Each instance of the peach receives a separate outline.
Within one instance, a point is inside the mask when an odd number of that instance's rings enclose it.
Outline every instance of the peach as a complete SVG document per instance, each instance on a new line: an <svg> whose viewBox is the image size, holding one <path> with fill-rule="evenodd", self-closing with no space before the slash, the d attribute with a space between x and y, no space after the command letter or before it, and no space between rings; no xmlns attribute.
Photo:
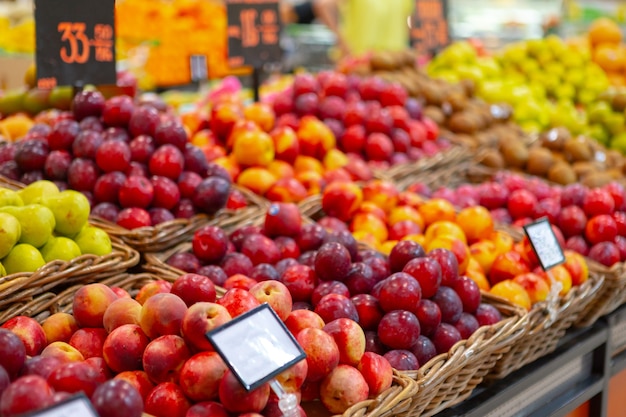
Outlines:
<svg viewBox="0 0 626 417"><path fill-rule="evenodd" d="M194 133L190 139L190 143L200 148L207 146L213 146L217 144L217 138L210 129L203 129Z"/></svg>
<svg viewBox="0 0 626 417"><path fill-rule="evenodd" d="M182 319L181 332L184 339L189 346L199 351L206 350L212 351L213 347L206 337L206 333L218 327L231 320L231 316L225 307L215 303L205 302L200 302L193 305L187 310Z"/></svg>
<svg viewBox="0 0 626 417"><path fill-rule="evenodd" d="M263 195L277 182L277 177L268 170L264 168L255 167L251 167L243 170L237 178L237 184L250 190L259 195Z"/></svg>
<svg viewBox="0 0 626 417"><path fill-rule="evenodd" d="M45 332L41 325L35 320L29 317L23 316L17 316L10 319L3 324L2 328L12 331L15 334L21 339L24 345L27 356L37 356L46 347L47 341L47 337Z"/></svg>
<svg viewBox="0 0 626 417"><path fill-rule="evenodd" d="M220 401L227 411L234 413L240 413L261 412L267 404L270 393L270 389L269 384L263 384L258 388L248 392L229 369L220 382L218 391Z"/></svg>
<svg viewBox="0 0 626 417"><path fill-rule="evenodd" d="M372 180L363 187L363 201L371 201L388 213L397 205L399 192L396 186L392 183L388 181L378 180Z"/></svg>
<svg viewBox="0 0 626 417"><path fill-rule="evenodd" d="M275 151L275 158L278 160L284 161L288 163L293 164L300 152L300 147L298 138L295 131L291 127L285 126L277 127L270 132L270 135L274 143Z"/></svg>
<svg viewBox="0 0 626 417"><path fill-rule="evenodd" d="M223 160L227 155L225 148L220 145L213 145L209 144L201 147L201 149L207 161L214 162L218 160L224 161ZM233 164L237 165L236 164L233 160ZM230 174L231 171L227 169Z"/></svg>
<svg viewBox="0 0 626 417"><path fill-rule="evenodd" d="M311 156L321 160L323 159L327 152L336 147L336 138L330 129L320 120L313 116L305 116L301 118L297 133L299 141L301 155Z"/></svg>
<svg viewBox="0 0 626 417"><path fill-rule="evenodd" d="M559 265L550 269L549 273L555 281L561 283L562 288L559 294L562 296L566 295L572 288L572 278L567 268L563 265Z"/></svg>
<svg viewBox="0 0 626 417"><path fill-rule="evenodd" d="M458 262L458 270L461 275L465 273L470 257L471 257L469 249L465 243L454 236L446 235L441 235L436 237L426 245L426 251L429 252L434 249L439 248L447 249L454 253Z"/></svg>
<svg viewBox="0 0 626 417"><path fill-rule="evenodd" d="M284 322L289 331L295 336L302 330L305 328L311 328L322 329L325 324L322 318L316 313L310 310L300 309L291 311Z"/></svg>
<svg viewBox="0 0 626 417"><path fill-rule="evenodd" d="M454 222L456 218L456 214L454 206L446 200L438 198L434 198L425 202L418 207L418 211L424 220L426 226L427 226L437 221L446 220Z"/></svg>
<svg viewBox="0 0 626 417"><path fill-rule="evenodd" d="M185 395L194 402L207 401L213 400L218 398L220 381L228 369L226 365L217 352L201 352L188 359L183 366L180 375L180 380L179 384Z"/></svg>
<svg viewBox="0 0 626 417"><path fill-rule="evenodd" d="M492 286L490 293L503 298L527 310L530 310L532 303L530 298L524 287L510 279L505 279Z"/></svg>
<svg viewBox="0 0 626 417"><path fill-rule="evenodd" d="M134 299L142 305L143 305L147 299L157 294L162 293L170 293L171 291L172 283L164 280L157 280L146 284L141 287Z"/></svg>
<svg viewBox="0 0 626 417"><path fill-rule="evenodd" d="M143 368L152 382L156 384L167 382L178 383L181 370L184 364L190 358L190 353L184 341L181 337L172 334L159 337L153 340L146 346L142 359Z"/></svg>
<svg viewBox="0 0 626 417"><path fill-rule="evenodd" d="M73 334L68 343L79 351L83 356L86 359L93 357L103 357L102 351L105 339L107 338L107 333L105 329L101 328L81 328Z"/></svg>
<svg viewBox="0 0 626 417"><path fill-rule="evenodd" d="M103 321L104 329L109 333L119 326L126 324L139 324L142 306L139 302L131 298L119 298L109 305L103 316Z"/></svg>
<svg viewBox="0 0 626 417"><path fill-rule="evenodd" d="M364 201L357 210L355 214L364 213L369 213L374 215L387 224L387 215L384 210L374 203L370 201Z"/></svg>
<svg viewBox="0 0 626 417"><path fill-rule="evenodd" d="M304 185L294 178L280 178L266 191L265 196L270 201L290 203L297 203L303 200L308 196L308 192Z"/></svg>
<svg viewBox="0 0 626 417"><path fill-rule="evenodd" d="M296 339L306 353L306 357L308 368L307 380L314 381L319 381L326 377L339 363L340 355L339 349L332 336L320 329L310 328L305 328L296 335Z"/></svg>
<svg viewBox="0 0 626 417"><path fill-rule="evenodd" d="M295 160L293 165L294 171L296 175L306 172L315 172L321 175L325 172L323 164L318 160L311 156L299 155Z"/></svg>
<svg viewBox="0 0 626 417"><path fill-rule="evenodd" d="M350 224L350 228L352 232L365 231L373 235L379 243L386 241L388 238L388 230L384 221L375 215L370 213L356 213L354 216Z"/></svg>
<svg viewBox="0 0 626 417"><path fill-rule="evenodd" d="M98 283L85 285L76 291L73 301L72 311L77 323L81 327L102 327L104 314L109 305L119 297L106 285Z"/></svg>
<svg viewBox="0 0 626 417"><path fill-rule="evenodd" d="M373 352L365 352L360 361L357 368L367 383L369 390L369 394L370 398L374 398L392 386L393 378L393 369L386 358Z"/></svg>
<svg viewBox="0 0 626 417"><path fill-rule="evenodd" d="M326 183L322 175L322 174L312 171L304 171L306 172L296 173L296 180L304 186L307 191L307 196L315 195L319 195L325 187Z"/></svg>
<svg viewBox="0 0 626 417"><path fill-rule="evenodd" d="M342 168L335 168L337 169L328 170L324 172L323 177L324 181L328 184L335 182L352 182L352 177L348 171Z"/></svg>
<svg viewBox="0 0 626 417"><path fill-rule="evenodd" d="M436 221L430 224L426 229L425 234L427 241L430 241L439 236L446 235L453 236L462 242L467 243L467 239L465 234L463 230L457 223L450 221L443 220L445 221Z"/></svg>
<svg viewBox="0 0 626 417"><path fill-rule="evenodd" d="M276 378L284 388L286 392L294 393L298 393L304 382L307 376L308 370L308 364L305 358L288 369L276 376Z"/></svg>
<svg viewBox="0 0 626 417"><path fill-rule="evenodd" d="M369 386L362 374L355 368L351 366L342 364L336 367L322 382L320 388L320 399L324 405L331 413L336 414L344 413L347 409L356 404L369 398Z"/></svg>
<svg viewBox="0 0 626 417"><path fill-rule="evenodd" d="M467 268L465 272L465 275L474 281L482 291L490 291L491 286L482 268L478 262L472 258L470 258Z"/></svg>
<svg viewBox="0 0 626 417"><path fill-rule="evenodd" d="M294 178L295 172L293 166L286 162L281 160L273 160L267 167L268 171L270 171L276 178L283 179Z"/></svg>
<svg viewBox="0 0 626 417"><path fill-rule="evenodd" d="M354 366L358 365L365 351L366 340L364 332L357 322L346 318L339 318L326 324L322 330L332 336L339 350L339 363L346 364Z"/></svg>
<svg viewBox="0 0 626 417"><path fill-rule="evenodd" d="M233 154L237 163L242 166L255 166L266 167L274 160L275 154L274 143L270 135L261 131L248 131L237 134L234 138L233 147Z"/></svg>
<svg viewBox="0 0 626 417"><path fill-rule="evenodd" d="M40 376L36 375L28 375L17 379L4 390L0 404L0 413L4 416L15 416L25 414L50 406L53 402L54 391L47 381Z"/></svg>
<svg viewBox="0 0 626 417"><path fill-rule="evenodd" d="M71 336L79 328L72 314L59 312L51 315L42 322L42 327L46 335L47 343L48 344L58 341L68 342Z"/></svg>
<svg viewBox="0 0 626 417"><path fill-rule="evenodd" d="M76 349L72 346L65 342L53 342L44 348L40 355L44 357L53 357L58 359L62 362L66 363L71 362L79 362L84 361L83 355Z"/></svg>
<svg viewBox="0 0 626 417"><path fill-rule="evenodd" d="M125 324L112 331L104 341L103 349L103 356L108 366L117 373L127 371L141 370L142 364L142 357L147 346L150 341L141 328L141 327L135 324Z"/></svg>
<svg viewBox="0 0 626 417"><path fill-rule="evenodd" d="M226 308L226 309L233 319L234 318L252 309L260 304L256 298L246 290L234 288L227 291L224 296L217 300L218 304Z"/></svg>
<svg viewBox="0 0 626 417"><path fill-rule="evenodd" d="M183 317L187 311L187 307L183 300L179 297L170 293L161 293L151 297L143 304L140 316L140 325L145 334L152 340L160 336L170 334L175 335L180 334L180 330Z"/></svg>
<svg viewBox="0 0 626 417"><path fill-rule="evenodd" d="M250 105L244 109L244 115L245 119L255 122L263 131L268 132L274 127L276 117L274 112L270 105L266 103L256 102Z"/></svg>
<svg viewBox="0 0 626 417"><path fill-rule="evenodd" d="M251 132L253 133L261 131L258 125L252 121L243 119L240 119L235 122L226 142L227 149L232 150L236 139L240 136L246 133Z"/></svg>
<svg viewBox="0 0 626 417"><path fill-rule="evenodd" d="M402 221L408 220L413 222L420 226L421 230L424 230L425 224L423 219L418 210L408 205L394 207L390 212L387 221L390 227Z"/></svg>
<svg viewBox="0 0 626 417"><path fill-rule="evenodd" d="M522 274L515 277L512 281L523 287L527 292L532 304L545 300L548 296L551 288L546 280L540 276L531 272L531 273Z"/></svg>
<svg viewBox="0 0 626 417"><path fill-rule="evenodd" d="M123 288L114 286L115 287L110 287L113 292L119 297L117 298L131 298L130 294L124 289Z"/></svg>
<svg viewBox="0 0 626 417"><path fill-rule="evenodd" d="M223 288L227 290L234 288L245 289L243 290L248 290L258 282L256 280L245 275L237 273L229 277L224 281Z"/></svg>
<svg viewBox="0 0 626 417"><path fill-rule="evenodd" d="M472 244L469 248L471 257L474 261L478 263L484 272L488 274L490 270L493 263L498 255L497 251L496 246L492 241L488 240L482 240Z"/></svg>
<svg viewBox="0 0 626 417"><path fill-rule="evenodd" d="M398 196L398 207L404 206L408 206L417 209L426 201L425 198L416 193L409 191L401 191Z"/></svg>
<svg viewBox="0 0 626 417"><path fill-rule="evenodd" d="M492 285L496 284L501 281L513 279L515 276L530 272L530 267L518 252L510 251L497 256L492 265L489 274L489 279Z"/></svg>
<svg viewBox="0 0 626 417"><path fill-rule="evenodd" d="M270 280L257 283L253 287L249 289L249 293L253 295L261 304L268 303L282 321L285 321L291 312L293 303L291 295L287 287L279 281Z"/></svg>
<svg viewBox="0 0 626 417"><path fill-rule="evenodd" d="M211 129L220 139L225 140L231 132L236 121L241 120L243 113L241 107L238 103L224 102L216 104L211 110L210 125Z"/></svg>
<svg viewBox="0 0 626 417"><path fill-rule="evenodd" d="M142 398L145 402L145 400L154 387L154 385L150 380L147 374L143 371L138 370L136 371L125 371L115 375L114 379L120 379L124 380L128 382L135 387L140 394Z"/></svg>
<svg viewBox="0 0 626 417"><path fill-rule="evenodd" d="M332 170L345 167L348 164L349 160L345 153L344 153L338 149L330 149L324 157L323 161L323 165L326 170Z"/></svg>
<svg viewBox="0 0 626 417"><path fill-rule="evenodd" d="M589 274L588 264L583 256L577 253L572 251L566 250L564 252L566 260L563 265L567 270L570 274L573 286L578 286L588 280Z"/></svg>
<svg viewBox="0 0 626 417"><path fill-rule="evenodd" d="M147 415L151 415L159 417L186 417L187 413L191 406L191 404L177 384L170 382L164 382L155 386L145 400L144 411Z"/></svg>
<svg viewBox="0 0 626 417"><path fill-rule="evenodd" d="M508 252L512 250L514 245L514 242L512 237L506 233L501 231L494 231L488 239L493 242L495 246L496 252L499 255Z"/></svg>
<svg viewBox="0 0 626 417"><path fill-rule="evenodd" d="M174 283L172 287L172 293L180 297L188 307L198 302L214 302L216 299L216 294L215 285L208 276L190 273L187 274L181 275Z"/></svg>
<svg viewBox="0 0 626 417"><path fill-rule="evenodd" d="M470 243L483 239L487 239L494 232L494 222L489 211L485 207L479 206L472 206L474 207L463 208L457 215L456 222L464 232L467 239Z"/></svg>

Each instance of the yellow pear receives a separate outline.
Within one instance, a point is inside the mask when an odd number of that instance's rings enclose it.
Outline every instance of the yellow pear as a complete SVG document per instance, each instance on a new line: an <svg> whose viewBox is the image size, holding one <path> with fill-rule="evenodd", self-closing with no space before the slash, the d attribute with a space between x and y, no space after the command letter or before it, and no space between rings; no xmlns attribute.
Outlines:
<svg viewBox="0 0 626 417"><path fill-rule="evenodd" d="M80 192L72 190L65 190L57 194L42 197L42 203L52 211L56 220L55 233L68 237L72 237L79 233L87 223L90 211L90 205L88 199Z"/></svg>
<svg viewBox="0 0 626 417"><path fill-rule="evenodd" d="M112 252L112 247L109 235L103 230L96 227L87 225L75 236L74 240L83 254L91 254L99 256L103 256Z"/></svg>
<svg viewBox="0 0 626 417"><path fill-rule="evenodd" d="M2 262L8 275L21 272L34 272L46 263L38 249L31 245L27 244L19 244L14 246L7 256L2 261Z"/></svg>
<svg viewBox="0 0 626 417"><path fill-rule="evenodd" d="M21 235L21 226L17 218L10 214L6 213L0 212L0 258L5 257L19 240Z"/></svg>
<svg viewBox="0 0 626 417"><path fill-rule="evenodd" d="M24 204L29 204L40 203L43 197L52 195L57 194L60 192L56 184L50 181L46 180L40 180L32 183L17 192L21 198Z"/></svg>
<svg viewBox="0 0 626 417"><path fill-rule="evenodd" d="M38 248L44 245L52 235L56 224L54 215L51 210L44 206L39 204L30 204L21 207L11 206L0 207L0 212L8 213L16 218L19 222L21 226L21 235L18 243L26 243Z"/></svg>

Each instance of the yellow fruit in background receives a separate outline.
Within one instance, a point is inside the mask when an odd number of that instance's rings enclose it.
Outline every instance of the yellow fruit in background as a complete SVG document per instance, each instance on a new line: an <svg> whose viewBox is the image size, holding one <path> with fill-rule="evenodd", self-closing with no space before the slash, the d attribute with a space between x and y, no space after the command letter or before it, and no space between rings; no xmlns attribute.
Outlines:
<svg viewBox="0 0 626 417"><path fill-rule="evenodd" d="M38 248L44 245L51 237L55 227L55 218L51 210L46 207L39 204L31 204L23 206L6 206L0 208L0 212L8 213L16 218L19 222L21 226L21 233L19 242L28 244Z"/></svg>
<svg viewBox="0 0 626 417"><path fill-rule="evenodd" d="M524 288L511 280L505 280L493 285L489 293L503 298L529 311L531 307L531 300L528 294Z"/></svg>
<svg viewBox="0 0 626 417"><path fill-rule="evenodd" d="M72 190L65 190L59 193L42 197L42 204L49 208L53 214L56 221L55 232L63 236L72 237L79 233L87 223L90 211L90 205L88 200L82 193Z"/></svg>
<svg viewBox="0 0 626 417"><path fill-rule="evenodd" d="M23 114L14 114L1 121L0 122L0 134L10 141L14 141L24 136L34 124L33 120L27 116Z"/></svg>
<svg viewBox="0 0 626 417"><path fill-rule="evenodd" d="M274 144L272 138L267 133L260 131L245 131L240 134L234 139L233 148L234 157L238 164L245 166L259 166L264 167L274 160L275 152Z"/></svg>
<svg viewBox="0 0 626 417"><path fill-rule="evenodd" d="M0 258L5 257L17 243L19 241L21 234L21 226L17 218L7 213L0 213Z"/></svg>
<svg viewBox="0 0 626 417"><path fill-rule="evenodd" d="M46 263L38 249L31 245L22 243L14 246L7 256L2 261L7 274L11 274L23 272L34 272Z"/></svg>
<svg viewBox="0 0 626 417"><path fill-rule="evenodd" d="M0 207L7 206L23 206L24 204L21 198L16 191L5 188L0 188Z"/></svg>
<svg viewBox="0 0 626 417"><path fill-rule="evenodd" d="M51 181L45 180L39 180L28 185L22 189L17 191L17 193L25 205L26 204L31 204L40 203L43 197L46 196L57 194L60 192L56 184Z"/></svg>
<svg viewBox="0 0 626 417"><path fill-rule="evenodd" d="M40 250L43 257L46 262L50 262L56 260L69 261L81 255L81 251L78 245L71 239L62 236L58 237L52 237Z"/></svg>
<svg viewBox="0 0 626 417"><path fill-rule="evenodd" d="M110 237L105 231L96 227L87 225L74 237L74 240L80 249L82 254L91 254L99 256L103 256L112 252L112 247Z"/></svg>

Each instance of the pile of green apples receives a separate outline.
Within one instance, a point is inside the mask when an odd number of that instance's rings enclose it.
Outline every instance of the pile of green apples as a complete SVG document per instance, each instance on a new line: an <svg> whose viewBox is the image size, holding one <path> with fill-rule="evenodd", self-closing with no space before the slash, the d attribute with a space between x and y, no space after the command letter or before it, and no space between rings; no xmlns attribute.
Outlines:
<svg viewBox="0 0 626 417"><path fill-rule="evenodd" d="M492 56L486 55L480 56L470 43L462 41L453 43L430 62L427 67L428 74L433 77L453 82L469 79L475 83L477 95L489 103L505 102L514 107L514 120L528 132L543 132L552 127L565 127L574 135L587 135L606 145L626 152L626 148L616 143L614 147L611 142L626 130L623 112L606 103L605 97L610 85L605 72L591 60L589 51L568 44L558 37L551 35L544 39L534 39L510 44Z"/></svg>
<svg viewBox="0 0 626 417"><path fill-rule="evenodd" d="M23 272L33 272L49 262L57 260L68 261L84 254L90 254L101 256L111 253L112 249L110 238L106 232L88 224L90 209L89 201L82 193L71 190L60 191L53 182L42 180L33 183L18 191L0 187L0 276Z"/></svg>

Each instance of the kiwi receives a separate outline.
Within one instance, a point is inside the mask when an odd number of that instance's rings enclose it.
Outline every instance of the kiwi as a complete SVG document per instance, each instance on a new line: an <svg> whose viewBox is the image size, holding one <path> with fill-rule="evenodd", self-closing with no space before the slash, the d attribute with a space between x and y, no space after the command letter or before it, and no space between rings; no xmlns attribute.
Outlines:
<svg viewBox="0 0 626 417"><path fill-rule="evenodd" d="M534 147L529 150L528 155L528 161L526 166L527 172L533 175L541 176L545 176L548 172L552 166L554 162L554 158L550 150L542 147Z"/></svg>
<svg viewBox="0 0 626 417"><path fill-rule="evenodd" d="M447 95L446 100L450 105L455 112L463 111L468 106L468 100L466 96L461 92L452 92Z"/></svg>
<svg viewBox="0 0 626 417"><path fill-rule="evenodd" d="M505 166L505 162L503 157L501 153L495 149L487 149L479 158L479 163L488 167L498 169L503 169Z"/></svg>
<svg viewBox="0 0 626 417"><path fill-rule="evenodd" d="M576 174L568 163L561 162L554 165L549 169L548 174L548 179L553 182L563 185L571 184L576 182L577 178Z"/></svg>
<svg viewBox="0 0 626 417"><path fill-rule="evenodd" d="M514 141L512 142L506 142L501 144L501 151L505 162L508 167L515 168L524 168L528 162L529 154L528 150L524 144L518 141Z"/></svg>
<svg viewBox="0 0 626 417"><path fill-rule="evenodd" d="M451 135L452 135L454 139L452 141L453 143L468 147L468 148L473 149L478 148L479 144L474 136L466 134L460 133L452 133L451 131Z"/></svg>
<svg viewBox="0 0 626 417"><path fill-rule="evenodd" d="M397 68L396 60L392 53L387 51L377 51L371 54L370 61L370 65L373 70L393 70Z"/></svg>
<svg viewBox="0 0 626 417"><path fill-rule="evenodd" d="M566 140L563 147L563 151L570 161L590 161L594 156L591 148L588 142L581 138L571 138L573 139Z"/></svg>
<svg viewBox="0 0 626 417"><path fill-rule="evenodd" d="M443 125L445 122L446 117L442 109L436 106L426 106L423 110L423 114L432 120L439 125Z"/></svg>
<svg viewBox="0 0 626 417"><path fill-rule="evenodd" d="M598 171L599 169L596 163L592 162L584 161L579 161L572 164L572 168L578 177L581 178L589 175Z"/></svg>
<svg viewBox="0 0 626 417"><path fill-rule="evenodd" d="M460 112L452 114L449 118L448 123L449 129L454 132L459 133L465 133L470 134L475 132L479 130L480 124L480 120L473 113L467 112Z"/></svg>
<svg viewBox="0 0 626 417"><path fill-rule="evenodd" d="M586 186L592 188L601 187L609 183L614 179L609 173L605 172L593 172L585 176L581 179L581 183Z"/></svg>
<svg viewBox="0 0 626 417"><path fill-rule="evenodd" d="M543 133L540 137L541 142L543 146L547 148L552 150L559 151L563 150L565 142L570 139L571 139L571 135L567 129L560 127L556 127L558 128L553 128Z"/></svg>

